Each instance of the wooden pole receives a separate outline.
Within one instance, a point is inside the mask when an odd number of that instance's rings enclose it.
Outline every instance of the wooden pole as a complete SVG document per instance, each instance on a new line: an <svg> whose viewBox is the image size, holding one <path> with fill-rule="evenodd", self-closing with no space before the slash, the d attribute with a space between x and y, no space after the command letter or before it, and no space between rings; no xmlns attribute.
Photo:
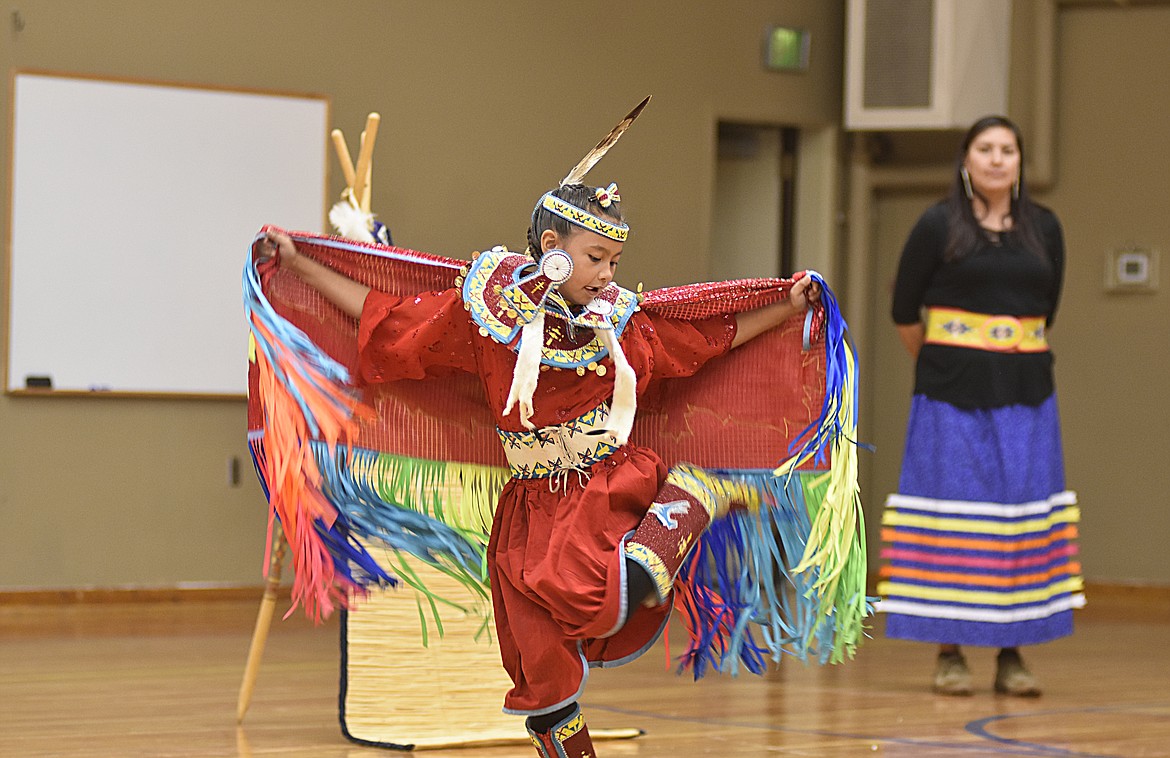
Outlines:
<svg viewBox="0 0 1170 758"><path fill-rule="evenodd" d="M371 163L373 150L380 121L380 115L376 112L368 114L366 129L366 136L361 145L358 159L354 173L354 180L352 184L354 200L361 207L363 197L366 191L367 176Z"/></svg>
<svg viewBox="0 0 1170 758"><path fill-rule="evenodd" d="M285 549L285 543L282 532L278 524L274 530L275 547L270 558L267 580L251 641L243 678L239 693L237 707L237 723L242 723L249 706L265 645L274 614Z"/></svg>
<svg viewBox="0 0 1170 758"><path fill-rule="evenodd" d="M354 184L355 174L354 166L342 132L339 128L331 131L331 136L346 183L347 187L352 189Z"/></svg>
<svg viewBox="0 0 1170 758"><path fill-rule="evenodd" d="M372 160L366 165L365 184L365 188L362 196L358 200L362 213L371 214L372 178ZM367 132L363 131L361 135L361 146L364 148Z"/></svg>

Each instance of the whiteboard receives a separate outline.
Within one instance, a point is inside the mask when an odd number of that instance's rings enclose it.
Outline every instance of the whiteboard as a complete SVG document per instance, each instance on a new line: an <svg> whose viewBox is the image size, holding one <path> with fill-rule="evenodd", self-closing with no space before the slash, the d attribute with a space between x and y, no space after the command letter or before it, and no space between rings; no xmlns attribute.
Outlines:
<svg viewBox="0 0 1170 758"><path fill-rule="evenodd" d="M247 330L241 305L241 273L254 235L266 223L307 231L322 231L326 208L328 101L321 97L280 95L17 72L13 82L7 391L16 393L49 382L53 391L245 396L247 387Z"/></svg>

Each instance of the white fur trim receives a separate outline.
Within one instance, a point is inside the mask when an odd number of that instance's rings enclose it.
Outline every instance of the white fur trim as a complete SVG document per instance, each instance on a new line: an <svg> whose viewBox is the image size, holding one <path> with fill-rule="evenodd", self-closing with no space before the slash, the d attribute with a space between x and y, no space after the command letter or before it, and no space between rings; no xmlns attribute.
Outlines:
<svg viewBox="0 0 1170 758"><path fill-rule="evenodd" d="M502 413L506 417L517 403L522 425L528 429L536 428L530 421L533 411L533 398L538 379L544 338L544 327L545 321L543 308L538 310L534 319L522 327L519 348L511 386L507 403Z"/></svg>
<svg viewBox="0 0 1170 758"><path fill-rule="evenodd" d="M372 243L377 242L370 231L373 225L373 215L356 208L347 201L343 200L334 205L329 212L329 220L338 234L349 239Z"/></svg>
<svg viewBox="0 0 1170 758"><path fill-rule="evenodd" d="M594 329L609 352L614 363L615 373L615 387L607 427L619 446L626 443L633 426L636 410L636 375L628 361L613 330L609 329Z"/></svg>

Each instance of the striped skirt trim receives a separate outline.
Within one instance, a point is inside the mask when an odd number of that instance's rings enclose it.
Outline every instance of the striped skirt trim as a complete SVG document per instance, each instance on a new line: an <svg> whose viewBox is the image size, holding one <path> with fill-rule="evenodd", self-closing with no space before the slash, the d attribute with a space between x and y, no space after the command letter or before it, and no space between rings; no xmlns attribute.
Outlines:
<svg viewBox="0 0 1170 758"><path fill-rule="evenodd" d="M888 495L885 507L905 511L917 511L940 514L955 514L1004 518L1021 518L1026 516L1043 515L1060 506L1071 506L1077 503L1076 493L1066 490L1041 500L1017 504L1006 504L990 502L975 502L955 500L947 500L899 494Z"/></svg>
<svg viewBox="0 0 1170 758"><path fill-rule="evenodd" d="M887 614L887 636L909 639L1005 647L1046 641L1072 633L1071 611L1085 604L1076 537L1080 514L1075 493L1063 490L1043 499L1020 503L951 500L899 494L888 497L883 518L883 564L880 570L878 611Z"/></svg>
<svg viewBox="0 0 1170 758"><path fill-rule="evenodd" d="M882 520L883 526L908 527L938 533L971 533L994 537L1014 537L1039 533L1048 533L1055 527L1079 522L1079 509L1069 507L1032 519L1009 519L982 521L974 519L954 518L944 518L897 511L886 511Z"/></svg>
<svg viewBox="0 0 1170 758"><path fill-rule="evenodd" d="M878 592L884 598L897 598L903 601L930 601L957 605L1003 607L1012 607L1040 603L1049 603L1057 597L1083 592L1083 579L1079 576L1066 575L1056 581L1045 580L1041 585L1024 588L1018 588L1008 591L960 589L955 586L932 586L891 580L879 583Z"/></svg>
<svg viewBox="0 0 1170 758"><path fill-rule="evenodd" d="M1085 603L1084 594L1078 593L1054 599L1039 605L1008 609L983 608L955 605L935 605L886 598L879 601L878 610L886 613L920 617L994 624L1012 624L1020 622L1043 620L1061 612L1083 607Z"/></svg>
<svg viewBox="0 0 1170 758"><path fill-rule="evenodd" d="M949 550L983 551L998 554L1002 553L1004 544L1002 540L958 536L946 537L924 533L920 534L904 530L883 529L881 535L883 540L890 542L897 540L900 545L912 545ZM1020 556L1039 549L1048 549L1059 541L1067 542L1076 538L1079 532L1074 524L1050 532L1046 535L1034 538L1013 540L1012 545Z"/></svg>

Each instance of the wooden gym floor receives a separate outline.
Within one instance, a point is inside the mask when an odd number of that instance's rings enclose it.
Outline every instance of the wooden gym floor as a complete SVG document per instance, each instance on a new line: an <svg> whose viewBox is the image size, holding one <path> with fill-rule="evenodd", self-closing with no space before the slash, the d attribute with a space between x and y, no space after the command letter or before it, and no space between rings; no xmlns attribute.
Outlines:
<svg viewBox="0 0 1170 758"><path fill-rule="evenodd" d="M790 659L767 677L711 675L696 684L665 670L662 646L627 667L592 673L583 703L591 727L639 727L646 733L635 740L598 742L597 751L604 757L792 756L1170 756L1170 607L1165 594L1089 590L1089 607L1077 613L1077 632L1070 638L1026 650L1026 659L1046 686L1045 696L1031 701L993 696L994 652L983 648L966 651L980 690L970 698L947 698L929 693L934 651L928 646L883 639L880 619L855 660L838 667L805 666ZM235 725L237 694L260 597L253 601L163 602L0 605L0 756L311 756L315 758L374 758L402 753L349 743L338 726L338 622L315 627L299 616L274 621L250 708L242 727ZM532 758L531 745L419 752L430 758Z"/></svg>

